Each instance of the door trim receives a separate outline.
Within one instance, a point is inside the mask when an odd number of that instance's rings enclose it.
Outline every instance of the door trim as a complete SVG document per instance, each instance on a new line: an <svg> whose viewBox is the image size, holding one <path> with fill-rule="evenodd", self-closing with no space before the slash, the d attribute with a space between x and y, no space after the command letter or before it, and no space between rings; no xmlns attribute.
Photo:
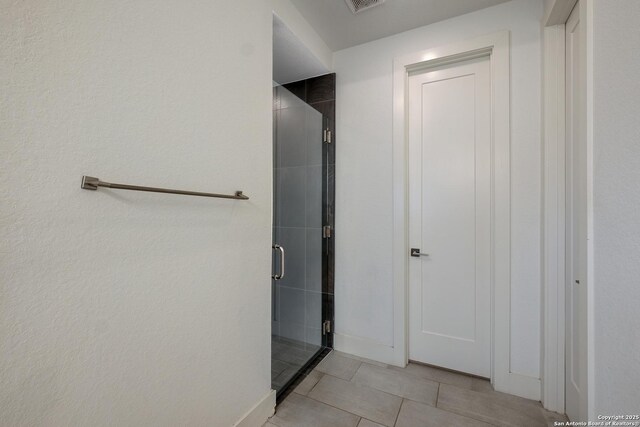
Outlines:
<svg viewBox="0 0 640 427"><path fill-rule="evenodd" d="M555 0L544 23L543 68L543 213L543 325L541 369L542 381L542 403L546 409L561 413L565 412L565 261L565 149L565 23L578 0ZM587 248L587 402L589 419L594 418L594 388L593 291L594 287L593 260L593 68L593 0L582 0L586 9L587 92L586 96L587 108L587 230L588 237Z"/></svg>
<svg viewBox="0 0 640 427"><path fill-rule="evenodd" d="M564 413L565 401L565 263L565 128L565 24L544 27L543 90L543 159L543 242L542 273L543 309L541 370L542 382L542 401L545 408L551 411Z"/></svg>
<svg viewBox="0 0 640 427"><path fill-rule="evenodd" d="M502 31L449 45L407 55L394 59L393 166L393 245L394 333L393 359L395 364L405 366L408 360L408 250L408 131L407 127L408 77L410 72L488 55L491 63L492 107L492 163L491 168L492 202L491 229L492 252L491 297L492 312L491 321L491 381L496 390L536 400L540 399L540 379L512 372L510 368L510 287L511 282L510 223L510 32Z"/></svg>

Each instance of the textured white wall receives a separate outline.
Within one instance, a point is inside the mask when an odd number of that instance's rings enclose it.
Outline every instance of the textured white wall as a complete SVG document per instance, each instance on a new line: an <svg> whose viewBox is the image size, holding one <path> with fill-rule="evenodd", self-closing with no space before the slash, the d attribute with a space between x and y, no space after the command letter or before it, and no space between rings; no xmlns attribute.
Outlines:
<svg viewBox="0 0 640 427"><path fill-rule="evenodd" d="M512 331L511 368L514 372L539 377L540 332L541 168L540 122L541 84L541 19L543 11L543 1L518 0L338 52L333 59L337 78L337 134L336 269L336 333L362 338L388 346L393 343L392 242L392 69L394 57L506 29L511 30L512 213Z"/></svg>
<svg viewBox="0 0 640 427"><path fill-rule="evenodd" d="M196 425L221 427L230 426L270 391L271 95L271 9L266 2L248 0L200 2L107 0L2 1L0 20L0 160L0 426ZM249 202L106 190L92 192L79 189L82 174L125 183L218 192L241 189L252 198Z"/></svg>
<svg viewBox="0 0 640 427"><path fill-rule="evenodd" d="M594 232L594 293L595 402L593 414L637 414L640 407L640 317L637 312L640 299L640 190L640 127L638 120L640 116L640 83L637 77L640 70L640 39L638 25L640 21L640 3L636 0L623 0L617 1L595 0L593 13L594 25L594 174L593 178Z"/></svg>

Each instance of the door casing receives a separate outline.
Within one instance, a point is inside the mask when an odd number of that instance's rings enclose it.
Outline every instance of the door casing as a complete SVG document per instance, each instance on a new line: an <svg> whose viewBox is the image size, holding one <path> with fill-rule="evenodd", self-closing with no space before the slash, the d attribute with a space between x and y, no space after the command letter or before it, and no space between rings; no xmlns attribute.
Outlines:
<svg viewBox="0 0 640 427"><path fill-rule="evenodd" d="M567 330L565 342L565 411L572 421L587 420L586 407L586 398L588 387L586 379L586 295L587 275L585 270L586 264L586 202L585 161L586 155L585 144L586 112L584 98L585 77L584 4L578 1L565 26L566 42L566 131L566 201L565 205L566 213L565 297L566 317L565 323Z"/></svg>
<svg viewBox="0 0 640 427"><path fill-rule="evenodd" d="M492 147L491 184L492 198L491 239L492 243L491 280L491 330L492 337L491 366L491 381L496 390L532 399L540 400L540 379L512 372L510 368L510 300L511 284L510 263L510 42L510 32L502 31L445 46L403 56L394 60L393 165L393 242L392 252L394 299L394 344L391 361L398 366L405 366L408 360L408 308L407 304L409 247L408 242L408 172L407 89L409 72L489 55L491 64L492 104Z"/></svg>
<svg viewBox="0 0 640 427"><path fill-rule="evenodd" d="M578 0L555 0L550 10L550 14L544 18L543 53L543 159L543 313L541 374L542 380L542 403L547 410L565 413L565 225L566 181L565 152L566 148L565 133L565 81L566 77L565 62L565 24ZM586 35L586 88L587 130L586 140L587 162L587 373L587 411L589 419L594 419L594 387L590 386L594 384L593 299L594 280L593 265L593 116L593 0L581 0L585 9L584 28Z"/></svg>

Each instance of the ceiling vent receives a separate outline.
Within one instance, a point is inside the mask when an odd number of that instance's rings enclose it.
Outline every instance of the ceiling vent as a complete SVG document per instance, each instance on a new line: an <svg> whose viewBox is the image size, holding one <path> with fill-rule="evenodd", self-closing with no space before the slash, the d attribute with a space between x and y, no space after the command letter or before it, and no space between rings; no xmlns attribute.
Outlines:
<svg viewBox="0 0 640 427"><path fill-rule="evenodd" d="M384 0L345 0L347 4L353 13L358 13L376 6L380 5L386 1Z"/></svg>

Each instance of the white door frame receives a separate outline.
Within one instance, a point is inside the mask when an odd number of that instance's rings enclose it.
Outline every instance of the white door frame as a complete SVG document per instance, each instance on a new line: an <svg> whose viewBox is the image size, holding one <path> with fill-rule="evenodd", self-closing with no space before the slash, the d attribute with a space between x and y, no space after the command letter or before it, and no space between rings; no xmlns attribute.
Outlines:
<svg viewBox="0 0 640 427"><path fill-rule="evenodd" d="M565 24L578 0L555 0L544 19L543 72L543 140L543 285L542 384L542 403L546 409L561 413L565 412L565 202L566 174L565 159L566 142L565 137ZM587 395L590 420L594 418L594 379L593 312L593 168L593 48L593 0L580 0L585 3L587 18L585 25L587 36L587 224L588 241L587 246L587 384Z"/></svg>
<svg viewBox="0 0 640 427"><path fill-rule="evenodd" d="M511 285L510 221L510 32L502 31L449 45L403 56L394 60L393 174L393 241L394 337L393 356L395 365L405 366L408 359L408 261L409 257L408 234L408 145L407 137L408 97L408 77L410 72L488 55L491 63L492 105L492 151L491 180L492 186L491 217L492 265L491 282L492 328L491 380L496 390L538 400L540 396L540 383L538 379L511 372L510 365L510 289Z"/></svg>

